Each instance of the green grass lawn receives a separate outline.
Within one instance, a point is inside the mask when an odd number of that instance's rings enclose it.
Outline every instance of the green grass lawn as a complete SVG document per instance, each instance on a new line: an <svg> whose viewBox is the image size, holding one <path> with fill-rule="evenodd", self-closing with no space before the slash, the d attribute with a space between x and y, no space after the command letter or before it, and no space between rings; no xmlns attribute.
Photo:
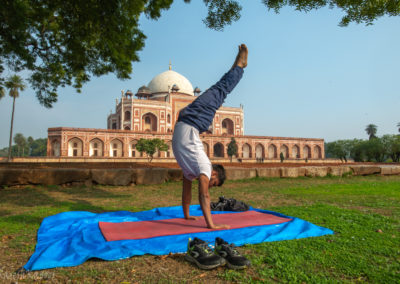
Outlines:
<svg viewBox="0 0 400 284"><path fill-rule="evenodd" d="M81 187L42 187L4 188L0 190L0 282L22 281L31 282L38 280L51 283L68 281L92 283L181 282L250 282L257 283L274 282L307 283L366 282L379 283L400 283L400 176L383 177L379 176L368 177L273 179L256 179L237 181L229 181L221 188L216 188L211 191L212 200L217 200L218 196L233 197L258 208L268 209L304 219L318 225L332 229L336 234L322 237L248 245L239 249L252 261L252 267L243 271L234 271L221 268L210 271L203 271L185 262L181 254L166 256L143 256L112 262L97 260L91 260L77 267L52 269L23 275L12 274L15 270L24 265L33 252L36 244L36 233L43 218L60 212L78 210L97 212L122 210L139 211L162 206L180 205L181 183L168 183L156 186L110 187L95 186L91 188Z"/></svg>

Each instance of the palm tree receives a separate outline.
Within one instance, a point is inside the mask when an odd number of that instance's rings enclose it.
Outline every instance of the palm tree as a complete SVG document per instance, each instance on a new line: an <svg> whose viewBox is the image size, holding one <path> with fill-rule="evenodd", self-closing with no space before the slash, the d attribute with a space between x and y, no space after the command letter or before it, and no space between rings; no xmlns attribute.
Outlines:
<svg viewBox="0 0 400 284"><path fill-rule="evenodd" d="M377 126L373 124L368 124L366 127L365 131L366 131L369 136L369 140L373 139L371 138L376 138L375 134L377 133Z"/></svg>
<svg viewBox="0 0 400 284"><path fill-rule="evenodd" d="M26 86L25 86L21 77L17 75L12 75L14 76L9 77L5 84L6 88L9 90L9 94L13 99L12 116L11 120L10 133L9 145L8 154L8 161L11 161L11 157L12 137L13 126L15 107L15 99L19 97L19 91L23 91L24 90Z"/></svg>

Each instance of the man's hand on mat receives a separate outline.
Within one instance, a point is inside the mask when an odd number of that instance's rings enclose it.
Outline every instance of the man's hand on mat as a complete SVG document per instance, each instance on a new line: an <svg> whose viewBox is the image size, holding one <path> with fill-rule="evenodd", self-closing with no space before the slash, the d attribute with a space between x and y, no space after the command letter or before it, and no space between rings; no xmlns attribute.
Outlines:
<svg viewBox="0 0 400 284"><path fill-rule="evenodd" d="M230 225L222 224L216 224L212 226L207 227L210 229L229 229L230 227Z"/></svg>
<svg viewBox="0 0 400 284"><path fill-rule="evenodd" d="M187 220L197 220L201 217L197 216L189 216L184 218Z"/></svg>

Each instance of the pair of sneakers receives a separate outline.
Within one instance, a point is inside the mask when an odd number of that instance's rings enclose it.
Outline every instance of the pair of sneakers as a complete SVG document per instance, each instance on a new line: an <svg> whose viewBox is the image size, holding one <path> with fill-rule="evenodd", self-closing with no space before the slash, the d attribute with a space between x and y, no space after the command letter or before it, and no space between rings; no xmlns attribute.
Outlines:
<svg viewBox="0 0 400 284"><path fill-rule="evenodd" d="M195 264L201 269L212 269L226 264L229 268L234 269L242 269L250 266L250 261L239 253L235 248L234 244L230 244L218 237L215 240L215 244L214 251L211 249L208 243L198 238L194 238L193 240L189 239L188 244L188 249L184 259L188 261Z"/></svg>

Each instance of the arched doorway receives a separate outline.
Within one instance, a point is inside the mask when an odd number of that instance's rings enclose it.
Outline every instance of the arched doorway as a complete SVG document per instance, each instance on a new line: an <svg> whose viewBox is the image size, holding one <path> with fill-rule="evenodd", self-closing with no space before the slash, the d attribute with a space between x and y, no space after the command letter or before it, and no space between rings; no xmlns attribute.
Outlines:
<svg viewBox="0 0 400 284"><path fill-rule="evenodd" d="M110 142L110 157L122 157L123 153L123 144L120 140L116 139L115 139Z"/></svg>
<svg viewBox="0 0 400 284"><path fill-rule="evenodd" d="M316 159L321 159L321 149L317 144L314 148L313 158Z"/></svg>
<svg viewBox="0 0 400 284"><path fill-rule="evenodd" d="M256 159L260 159L264 158L264 149L263 145L259 144L257 144L255 149L255 153Z"/></svg>
<svg viewBox="0 0 400 284"><path fill-rule="evenodd" d="M285 158L289 158L289 151L287 146L286 145L282 145L280 149L280 153L283 153L283 155Z"/></svg>
<svg viewBox="0 0 400 284"><path fill-rule="evenodd" d="M277 148L274 144L270 144L268 147L268 158L271 159L276 159L277 157Z"/></svg>
<svg viewBox="0 0 400 284"><path fill-rule="evenodd" d="M68 156L74 157L81 156L82 156L83 152L83 143L81 139L77 138L73 138L69 140L68 145Z"/></svg>
<svg viewBox="0 0 400 284"><path fill-rule="evenodd" d="M225 135L223 134L233 135L234 133L234 124L232 120L228 118L225 118L222 122L222 133L220 134Z"/></svg>
<svg viewBox="0 0 400 284"><path fill-rule="evenodd" d="M292 158L300 158L300 150L298 146L296 145L295 144L292 148Z"/></svg>
<svg viewBox="0 0 400 284"><path fill-rule="evenodd" d="M147 113L142 116L142 131L157 131L157 117L152 113Z"/></svg>
<svg viewBox="0 0 400 284"><path fill-rule="evenodd" d="M307 144L305 147L304 145L303 152L303 157L308 159L311 158L311 150L309 146Z"/></svg>
<svg viewBox="0 0 400 284"><path fill-rule="evenodd" d="M245 158L251 158L252 154L251 156L251 146L249 144L245 143L242 147L242 157Z"/></svg>
<svg viewBox="0 0 400 284"><path fill-rule="evenodd" d="M94 139L92 139L89 144L89 156L94 157L99 157L103 156L103 143L100 139L96 138Z"/></svg>
<svg viewBox="0 0 400 284"><path fill-rule="evenodd" d="M224 157L224 148L222 144L220 143L216 143L214 146L214 157Z"/></svg>

